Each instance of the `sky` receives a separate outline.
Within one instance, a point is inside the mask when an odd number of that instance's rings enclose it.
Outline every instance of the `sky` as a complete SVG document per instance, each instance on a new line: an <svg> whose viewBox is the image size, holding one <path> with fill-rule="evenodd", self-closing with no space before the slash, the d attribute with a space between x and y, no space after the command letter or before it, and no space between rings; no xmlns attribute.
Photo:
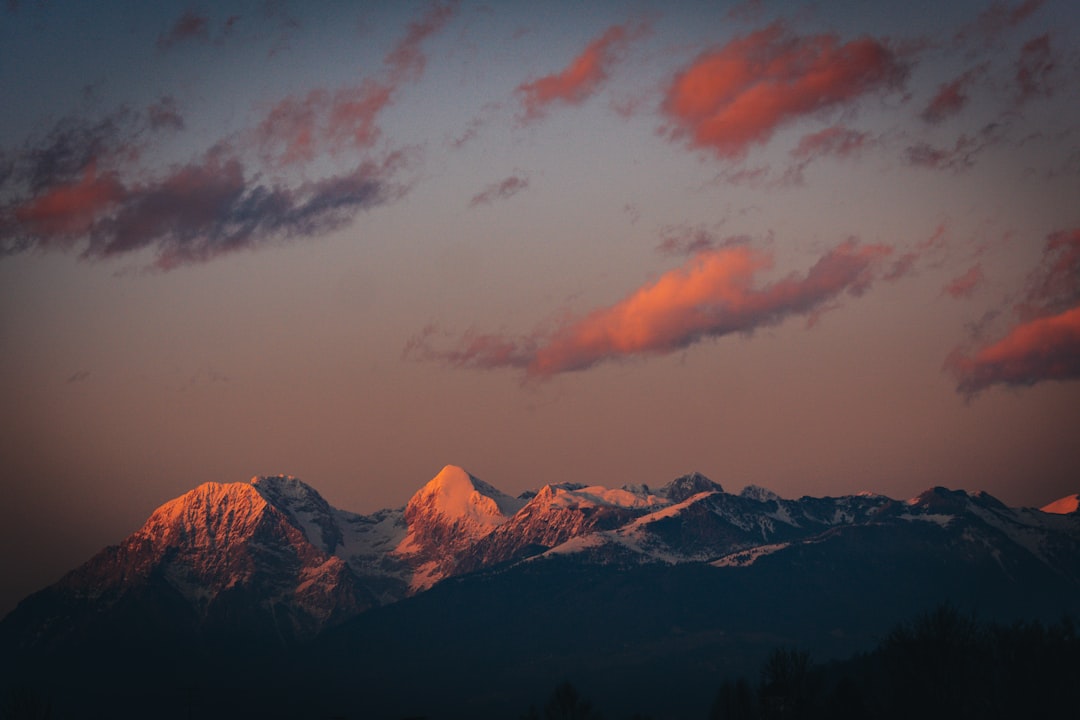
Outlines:
<svg viewBox="0 0 1080 720"><path fill-rule="evenodd" d="M989 492L1010 505L1038 507L1080 489L1080 6L1069 0L885 3L748 1L576 3L360 2L114 3L8 0L0 11L0 542L0 613L138 527L155 507L202 483L292 473L317 488L334 505L361 513L401 505L445 464L456 464L510 494L556 482L661 485L686 472L700 471L732 492L754 483L791 497L872 491L903 499L936 485Z"/></svg>

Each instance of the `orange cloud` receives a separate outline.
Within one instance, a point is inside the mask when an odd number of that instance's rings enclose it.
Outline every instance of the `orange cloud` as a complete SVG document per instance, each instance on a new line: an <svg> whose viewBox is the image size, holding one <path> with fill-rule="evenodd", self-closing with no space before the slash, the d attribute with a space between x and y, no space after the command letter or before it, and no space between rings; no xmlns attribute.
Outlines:
<svg viewBox="0 0 1080 720"><path fill-rule="evenodd" d="M970 268L963 274L954 278L943 288L942 293L946 294L955 299L969 298L976 288L983 282L984 276L981 265L977 263Z"/></svg>
<svg viewBox="0 0 1080 720"><path fill-rule="evenodd" d="M888 46L872 38L862 38L842 44L835 35L794 36L778 23L750 35L736 39L719 49L703 54L675 78L667 94L663 108L673 122L672 138L685 138L690 146L710 149L723 158L740 158L752 144L765 143L778 127L797 118L822 109L850 102L869 92L898 85L906 75L906 68Z"/></svg>
<svg viewBox="0 0 1080 720"><path fill-rule="evenodd" d="M756 274L772 266L772 256L741 244L698 253L680 268L674 269L611 306L600 308L542 338L537 334L518 339L469 332L453 351L436 350L429 344L431 329L409 342L405 354L423 359L438 360L457 366L486 368L505 367L524 368L528 376L541 379L558 373L588 369L602 362L634 356L667 355L704 340L775 324L792 315L816 315L844 292L860 296L871 284L877 260L891 252L887 246L863 246L849 240L827 253L803 275L793 274L757 289L753 286Z"/></svg>
<svg viewBox="0 0 1080 720"><path fill-rule="evenodd" d="M993 385L1027 386L1046 380L1080 379L1080 228L1051 234L1048 238L1041 264L1030 276L1026 296L1014 309L1020 321L1002 338L973 351L955 350L944 364L958 379L958 391L970 397Z"/></svg>
<svg viewBox="0 0 1080 720"><path fill-rule="evenodd" d="M1056 315L1038 318L1014 327L1004 338L979 350L971 356L956 352L947 360L946 365L959 379L958 392L971 396L995 384L1029 386L1042 381L1080 379L1080 306Z"/></svg>
<svg viewBox="0 0 1080 720"><path fill-rule="evenodd" d="M517 91L522 97L523 111L522 121L527 123L541 118L552 103L579 104L592 95L603 81L607 79L609 69L627 43L643 30L628 28L625 24L611 27L593 41L561 72L545 76L518 86Z"/></svg>

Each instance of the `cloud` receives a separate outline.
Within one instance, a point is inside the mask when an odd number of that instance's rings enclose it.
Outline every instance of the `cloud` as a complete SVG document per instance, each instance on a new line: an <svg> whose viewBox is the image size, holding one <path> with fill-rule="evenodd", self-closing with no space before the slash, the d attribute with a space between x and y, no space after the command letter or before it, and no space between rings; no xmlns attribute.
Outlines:
<svg viewBox="0 0 1080 720"><path fill-rule="evenodd" d="M1027 386L1050 380L1080 380L1080 306L1052 316L1042 317L1017 325L1002 339L978 350L972 356L956 351L945 364L958 378L957 392L970 397L994 385Z"/></svg>
<svg viewBox="0 0 1080 720"><path fill-rule="evenodd" d="M1024 319L1063 311L1080 305L1080 228L1071 230L1053 233L1047 238L1040 266L1029 277L1024 300L1017 306L1017 311Z"/></svg>
<svg viewBox="0 0 1080 720"><path fill-rule="evenodd" d="M1048 237L1041 264L1030 276L1024 299L1013 309L1019 320L1000 340L986 342L979 336L981 346L970 349L958 348L946 359L945 367L958 379L957 391L970 398L993 385L1027 386L1046 381L1080 380L1080 228L1052 234Z"/></svg>
<svg viewBox="0 0 1080 720"><path fill-rule="evenodd" d="M397 154L380 163L363 162L350 172L294 187L264 184L247 174L241 160L224 150L215 148L198 161L175 169L157 180L126 184L114 174L98 175L92 163L80 178L68 184L59 184L12 207L3 207L0 240L4 246L21 250L36 246L45 249L67 249L85 240L82 256L91 259L115 257L150 248L156 253L154 266L165 270L186 264L202 262L236 250L253 248L277 240L318 235L342 226L363 210L393 200L404 191L391 180L404 159Z"/></svg>
<svg viewBox="0 0 1080 720"><path fill-rule="evenodd" d="M656 251L663 255L679 255L688 256L703 252L736 245L749 244L751 239L747 236L741 235L730 236L721 238L713 232L702 226L676 225L663 228L660 233L661 240L656 247Z"/></svg>
<svg viewBox="0 0 1080 720"><path fill-rule="evenodd" d="M521 121L527 123L540 119L553 103L579 104L589 98L607 78L610 67L628 43L644 31L643 27L632 28L626 25L616 25L609 28L601 35L589 43L583 52L561 71L519 85L517 91L521 98L523 109Z"/></svg>
<svg viewBox="0 0 1080 720"><path fill-rule="evenodd" d="M959 171L974 166L976 158L981 152L1001 142L1006 135L1006 128L995 123L984 126L976 135L961 134L952 147L938 147L925 142L918 142L905 148L904 158L910 165L927 169Z"/></svg>
<svg viewBox="0 0 1080 720"><path fill-rule="evenodd" d="M1031 39L1023 45L1016 66L1016 80L1018 91L1018 105L1036 97L1053 95L1053 88L1051 82L1054 71L1058 63L1056 55L1051 47L1049 33Z"/></svg>
<svg viewBox="0 0 1080 720"><path fill-rule="evenodd" d="M962 42L974 35L985 41L991 41L1011 29L1016 27L1033 14L1044 4L1045 0L1026 0L1015 5L1011 5L998 1L993 2L984 10L980 14L972 25L958 32L955 39Z"/></svg>
<svg viewBox="0 0 1080 720"><path fill-rule="evenodd" d="M170 96L164 96L146 109L150 128L154 130L164 129L177 130L182 130L185 126L184 120L178 109L175 99Z"/></svg>
<svg viewBox="0 0 1080 720"><path fill-rule="evenodd" d="M971 84L976 79L985 71L987 66L985 64L965 72L950 82L940 85L934 96L920 115L923 120L930 124L936 124L956 114L966 106L969 100L966 90Z"/></svg>
<svg viewBox="0 0 1080 720"><path fill-rule="evenodd" d="M869 134L839 125L835 125L814 133L804 135L796 147L790 153L795 162L788 167L781 182L785 184L802 183L804 170L815 160L825 157L845 158L858 156L862 150L872 144Z"/></svg>
<svg viewBox="0 0 1080 720"><path fill-rule="evenodd" d="M908 72L894 51L880 41L866 37L843 43L833 34L797 37L777 23L747 36L734 39L722 48L704 53L674 79L667 93L663 109L674 125L669 134L674 139L684 140L692 147L710 149L722 158L741 158L751 145L766 143L780 126L820 110L847 104L871 92L900 86Z"/></svg>
<svg viewBox="0 0 1080 720"><path fill-rule="evenodd" d="M459 3L456 1L444 3L435 1L423 17L410 23L406 34L387 55L384 61L396 79L416 79L422 74L426 64L426 57L421 51L420 46L423 41L443 28L456 12Z"/></svg>
<svg viewBox="0 0 1080 720"><path fill-rule="evenodd" d="M168 31L158 36L157 45L159 49L166 50L178 43L193 40L207 41L209 34L209 21L207 17L199 14L192 10L187 10L175 21Z"/></svg>
<svg viewBox="0 0 1080 720"><path fill-rule="evenodd" d="M984 275L980 264L976 263L964 273L954 278L942 288L942 293L947 295L955 299L961 299L970 297L975 290L984 280Z"/></svg>
<svg viewBox="0 0 1080 720"><path fill-rule="evenodd" d="M681 267L668 272L611 306L600 308L545 335L539 333L515 339L493 334L468 333L451 351L432 348L430 329L411 340L405 355L421 359L438 360L459 367L491 368L504 367L524 368L528 377L545 378L559 373L585 370L603 362L632 357L670 354L704 340L773 325L792 315L816 316L845 292L858 297L871 286L877 261L890 252L885 246L863 246L849 240L825 254L804 275L794 274L757 288L754 276L772 266L772 257L742 244L697 253Z"/></svg>
<svg viewBox="0 0 1080 720"><path fill-rule="evenodd" d="M305 94L283 98L273 105L254 130L253 137L266 162L280 166L308 163L323 152L371 148L381 135L377 120L381 112L393 102L394 96L404 82L418 80L426 65L426 59L420 48L422 42L443 28L456 11L457 2L447 3L434 3L423 17L410 23L405 35L384 58L388 71L383 79L366 78L354 84L342 86L333 91L323 88L312 89Z"/></svg>
<svg viewBox="0 0 1080 720"><path fill-rule="evenodd" d="M268 161L281 166L309 162L320 152L350 146L356 150L372 146L380 133L376 121L379 113L390 104L393 87L368 79L356 85L340 88L332 93L322 89L313 90L300 97L286 97L276 103L255 129L255 141Z"/></svg>
<svg viewBox="0 0 1080 720"><path fill-rule="evenodd" d="M490 204L498 200L504 200L509 198L528 187L529 182L527 178L515 176L511 176L488 185L483 190L472 197L469 206L473 207Z"/></svg>

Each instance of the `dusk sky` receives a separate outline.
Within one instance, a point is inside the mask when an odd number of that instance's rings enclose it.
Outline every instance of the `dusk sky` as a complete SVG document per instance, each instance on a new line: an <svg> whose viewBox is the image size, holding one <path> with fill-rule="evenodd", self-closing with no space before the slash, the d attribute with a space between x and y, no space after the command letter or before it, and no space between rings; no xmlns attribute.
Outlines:
<svg viewBox="0 0 1080 720"><path fill-rule="evenodd" d="M296 474L334 505L360 513L402 504L446 464L457 464L509 494L557 482L661 484L699 470L731 492L756 483L788 497L875 492L906 499L933 485L988 491L1010 505L1038 507L1080 488L1080 4L1069 0L974 2L289 3L100 3L7 0L0 14L0 445L4 494L0 507L1 612L139 526L156 506L206 481L241 481L260 474Z"/></svg>

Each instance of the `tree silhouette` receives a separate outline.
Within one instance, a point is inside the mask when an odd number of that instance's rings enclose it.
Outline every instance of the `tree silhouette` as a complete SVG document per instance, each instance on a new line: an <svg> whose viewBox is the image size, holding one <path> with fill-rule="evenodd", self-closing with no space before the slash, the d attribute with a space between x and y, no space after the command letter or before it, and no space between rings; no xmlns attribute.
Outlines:
<svg viewBox="0 0 1080 720"><path fill-rule="evenodd" d="M600 715L592 707L591 703L580 695L576 688L569 681L565 681L555 688L544 707L544 720L600 720Z"/></svg>
<svg viewBox="0 0 1080 720"><path fill-rule="evenodd" d="M818 687L808 653L799 650L778 648L773 651L764 663L761 672L761 684L759 690L761 713L762 718L800 718L807 717L816 699Z"/></svg>
<svg viewBox="0 0 1080 720"><path fill-rule="evenodd" d="M721 687L713 704L710 714L710 720L756 720L758 716L758 709L753 689L745 678L740 678L735 681L727 680Z"/></svg>
<svg viewBox="0 0 1080 720"><path fill-rule="evenodd" d="M0 709L0 720L49 720L52 716L52 710L51 703L29 687L15 687L8 692Z"/></svg>

